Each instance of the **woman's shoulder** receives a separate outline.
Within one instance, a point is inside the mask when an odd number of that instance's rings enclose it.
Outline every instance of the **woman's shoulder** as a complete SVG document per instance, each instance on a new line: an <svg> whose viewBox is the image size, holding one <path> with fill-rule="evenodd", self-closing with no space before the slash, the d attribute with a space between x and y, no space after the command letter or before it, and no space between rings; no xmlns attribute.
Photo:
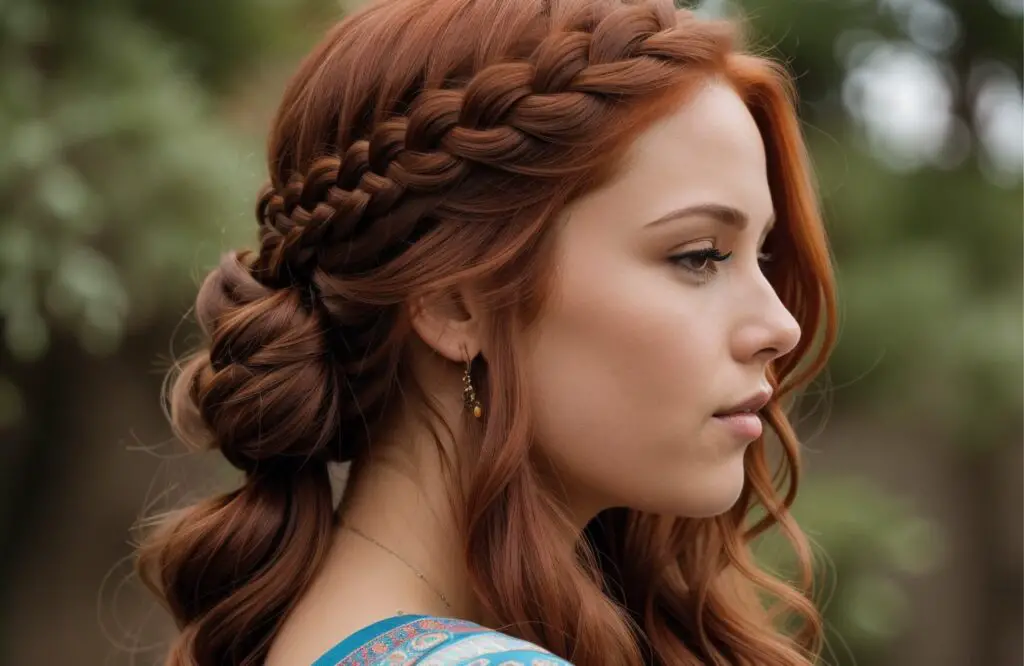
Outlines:
<svg viewBox="0 0 1024 666"><path fill-rule="evenodd" d="M572 666L568 662L531 643L463 620L419 615L398 615L375 623L355 633L324 654L312 666L367 666L371 664L396 664L425 666Z"/></svg>

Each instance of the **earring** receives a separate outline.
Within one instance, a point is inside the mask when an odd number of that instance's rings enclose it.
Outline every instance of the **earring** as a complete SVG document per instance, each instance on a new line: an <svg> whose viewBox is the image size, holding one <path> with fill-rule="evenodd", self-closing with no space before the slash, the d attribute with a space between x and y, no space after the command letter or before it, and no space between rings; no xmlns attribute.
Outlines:
<svg viewBox="0 0 1024 666"><path fill-rule="evenodd" d="M472 384L471 371L472 358L466 361L466 367L463 376L463 397L466 408L471 410L474 417L478 419L482 417L482 407L476 395L475 390Z"/></svg>

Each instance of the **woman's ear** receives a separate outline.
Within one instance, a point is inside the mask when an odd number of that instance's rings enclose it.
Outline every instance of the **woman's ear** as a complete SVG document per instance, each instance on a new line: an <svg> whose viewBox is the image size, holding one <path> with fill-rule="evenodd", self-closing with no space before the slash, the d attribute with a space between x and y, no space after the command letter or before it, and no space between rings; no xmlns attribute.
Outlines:
<svg viewBox="0 0 1024 666"><path fill-rule="evenodd" d="M482 329L481 320L483 313L477 302L467 290L459 289L421 295L412 299L408 306L411 324L417 334L425 344L444 357L454 362L464 363L473 358L482 351L480 337Z"/></svg>

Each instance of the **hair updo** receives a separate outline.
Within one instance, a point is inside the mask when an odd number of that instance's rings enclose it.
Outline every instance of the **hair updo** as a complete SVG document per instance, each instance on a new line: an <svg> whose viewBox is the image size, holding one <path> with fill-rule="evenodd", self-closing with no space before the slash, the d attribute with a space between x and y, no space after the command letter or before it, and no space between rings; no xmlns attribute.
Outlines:
<svg viewBox="0 0 1024 666"><path fill-rule="evenodd" d="M789 515L799 472L798 442L778 405L765 417L783 445L782 467L773 474L762 439L747 450L747 484L734 510L716 518L678 520L619 509L599 517L575 558L550 548L566 517L530 464L531 426L516 359L517 333L540 310L556 219L563 205L612 177L627 143L710 77L727 79L746 102L764 137L770 182L779 221L770 281L807 336L770 370L779 397L801 386L820 370L836 333L831 268L793 103L790 79L775 63L735 51L732 26L675 10L670 0L384 0L339 22L303 63L284 94L269 140L269 183L257 200L258 249L225 254L199 290L194 313L207 341L169 379L170 418L178 437L194 446L217 449L246 476L242 486L171 515L139 549L139 573L170 610L181 630L166 663L175 666L260 665L277 631L322 564L335 522L328 463L361 460L379 432L416 391L405 361L411 331L404 303L415 294L472 281L501 325L490 331L478 386L488 410L464 499L465 551L476 595L509 633L534 641L581 666L737 664L809 666L817 649L821 623L809 597L810 559L806 541ZM799 589L758 569L749 552L749 540L776 524L793 542L803 574ZM774 599L772 614L804 622L794 635L779 632L757 595Z"/></svg>

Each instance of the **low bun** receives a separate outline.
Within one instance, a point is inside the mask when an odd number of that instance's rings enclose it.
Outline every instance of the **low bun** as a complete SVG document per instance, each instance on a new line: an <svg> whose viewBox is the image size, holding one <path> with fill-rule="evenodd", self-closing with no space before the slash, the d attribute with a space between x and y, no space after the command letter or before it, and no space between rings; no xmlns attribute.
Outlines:
<svg viewBox="0 0 1024 666"><path fill-rule="evenodd" d="M246 263L247 254L226 254L205 280L197 296L196 317L211 339L207 358L199 362L188 386L188 401L194 405L210 438L231 464L249 474L257 474L262 466L272 464L293 468L312 458L324 462L343 459L339 434L340 406L338 369L333 360L325 334L327 314L310 299L304 299L301 288L274 289L257 282Z"/></svg>

